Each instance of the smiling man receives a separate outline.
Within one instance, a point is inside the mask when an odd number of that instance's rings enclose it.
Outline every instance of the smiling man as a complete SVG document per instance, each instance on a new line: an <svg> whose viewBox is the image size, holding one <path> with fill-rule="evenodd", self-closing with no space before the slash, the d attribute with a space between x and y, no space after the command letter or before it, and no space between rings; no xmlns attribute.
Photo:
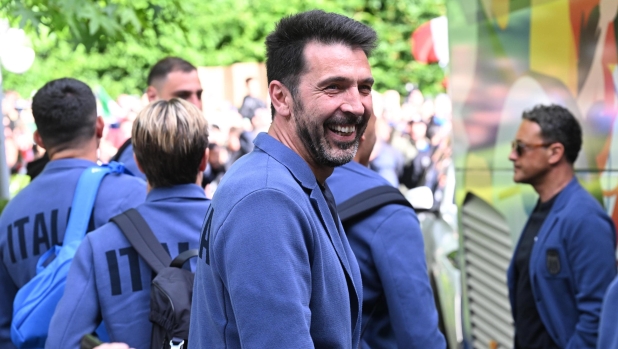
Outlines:
<svg viewBox="0 0 618 349"><path fill-rule="evenodd" d="M207 213L200 240L200 257L196 273L189 345L193 348L359 348L362 290L359 269L336 212L333 197L325 181L335 168L352 160L372 111L371 92L373 81L367 57L375 46L376 34L371 28L344 16L320 11L310 11L282 19L266 40L269 92L272 103L273 122L268 133L257 135L254 151L237 161L222 180Z"/></svg>
<svg viewBox="0 0 618 349"><path fill-rule="evenodd" d="M523 114L523 120L517 132L509 158L514 163L514 182L530 184L539 195L539 199L522 232L508 271L508 283L510 300L515 326L515 348L535 349L566 348L596 348L601 303L606 290L616 274L615 254L616 238L614 225L597 200L582 188L574 174L574 164L582 145L582 133L579 123L567 109L556 105L546 106L540 105Z"/></svg>

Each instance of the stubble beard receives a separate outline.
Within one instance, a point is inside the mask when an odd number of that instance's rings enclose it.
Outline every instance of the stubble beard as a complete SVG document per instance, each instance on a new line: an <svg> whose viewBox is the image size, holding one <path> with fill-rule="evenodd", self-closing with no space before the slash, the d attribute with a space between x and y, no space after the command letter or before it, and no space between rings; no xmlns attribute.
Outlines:
<svg viewBox="0 0 618 349"><path fill-rule="evenodd" d="M300 100L294 102L294 116L297 136L301 139L306 149L308 149L316 164L328 167L338 167L352 161L358 149L360 138L367 125L366 121L361 121L361 125L358 129L354 140L350 142L337 142L334 148L328 141L324 130L326 126L311 123L311 116L304 112L304 106ZM346 116L346 124L358 124L358 117L350 117Z"/></svg>

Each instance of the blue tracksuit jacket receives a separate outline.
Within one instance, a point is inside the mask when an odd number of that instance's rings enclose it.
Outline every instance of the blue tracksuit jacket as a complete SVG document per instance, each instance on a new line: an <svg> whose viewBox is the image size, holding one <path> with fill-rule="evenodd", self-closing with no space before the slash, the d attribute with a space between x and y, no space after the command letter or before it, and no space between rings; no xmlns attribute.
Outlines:
<svg viewBox="0 0 618 349"><path fill-rule="evenodd" d="M11 200L0 217L0 348L14 348L10 338L10 324L12 319L13 303L16 291L36 275L36 264L40 256L54 245L62 244L77 181L85 169L96 164L88 160L76 159L62 159L49 162L41 174ZM101 183L94 206L94 227L101 227L112 217L143 202L146 195L146 184L140 179L127 175L108 174Z"/></svg>
<svg viewBox="0 0 618 349"><path fill-rule="evenodd" d="M609 285L616 275L616 264L615 257L616 235L614 225L599 203L587 192L583 189L575 177L571 181L558 195L548 216L539 231L533 247L529 266L532 289L538 311L542 321L553 340L559 347L571 349L596 348L600 313L603 297ZM508 272L508 284L511 305L514 317L516 309L514 305L515 273L512 259ZM554 261L557 252L559 263Z"/></svg>
<svg viewBox="0 0 618 349"><path fill-rule="evenodd" d="M148 318L150 307L150 283L152 279L152 271L132 247L124 235L114 223L109 223L89 234L80 246L71 266L64 294L52 319L46 348L78 349L80 340L83 335L94 331L103 319L112 342L123 342L136 349L149 349L152 325ZM149 192L145 203L137 207L137 211L142 215L166 250L170 252L172 259L180 253L198 247L199 234L204 215L210 202L205 196L203 189L193 183L165 188L155 188ZM192 266L195 267L196 259L191 259Z"/></svg>
<svg viewBox="0 0 618 349"><path fill-rule="evenodd" d="M135 161L134 156L133 147L130 143L124 150L117 160L122 163L123 163L128 170L131 171L134 176L141 178L146 182L146 177L144 173L140 171Z"/></svg>
<svg viewBox="0 0 618 349"><path fill-rule="evenodd" d="M446 347L445 339L438 329L438 319L426 264L423 239L417 216L411 208L395 204L382 207L368 216L356 221L346 229L348 239L358 261L363 282L363 327L367 326L361 341L361 348L416 348L421 349ZM337 168L327 181L338 204L366 190L390 183L377 173L355 162ZM372 311L381 294L385 294L387 309L380 308L370 317Z"/></svg>
<svg viewBox="0 0 618 349"><path fill-rule="evenodd" d="M615 278L613 282L610 285L604 297L599 328L599 338L597 346L598 349L618 349L618 278Z"/></svg>
<svg viewBox="0 0 618 349"><path fill-rule="evenodd" d="M307 163L297 154L267 134L261 133L254 142L254 151L238 160L221 180L206 218L200 244L200 257L196 271L189 343L189 348L350 348L358 348L360 331L362 290L359 269L338 218L334 220L321 189Z"/></svg>

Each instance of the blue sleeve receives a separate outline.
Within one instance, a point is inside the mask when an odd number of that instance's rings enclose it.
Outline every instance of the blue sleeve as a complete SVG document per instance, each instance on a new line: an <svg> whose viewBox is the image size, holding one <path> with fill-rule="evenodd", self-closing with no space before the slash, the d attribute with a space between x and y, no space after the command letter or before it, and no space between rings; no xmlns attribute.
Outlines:
<svg viewBox="0 0 618 349"><path fill-rule="evenodd" d="M372 257L381 280L389 311L389 315L399 348L446 348L446 342L438 327L438 317L431 287L429 282L424 250L423 238L416 215L404 207L393 212L390 216L386 218L378 228L371 243Z"/></svg>
<svg viewBox="0 0 618 349"><path fill-rule="evenodd" d="M615 278L608 290L603 301L603 305L599 329L599 338L597 346L598 349L618 349L618 278Z"/></svg>
<svg viewBox="0 0 618 349"><path fill-rule="evenodd" d="M596 346L602 301L608 287L616 275L616 262L615 252L616 234L613 224L606 215L588 211L578 216L579 219L574 220L574 225L568 238L566 244L567 259L572 269L575 286L575 298L579 315L574 334L569 340L566 349L587 348L592 348Z"/></svg>
<svg viewBox="0 0 618 349"><path fill-rule="evenodd" d="M17 292L17 288L9 274L4 264L0 258L0 349L16 349L11 340L10 329L12 319L13 307L13 301Z"/></svg>
<svg viewBox="0 0 618 349"><path fill-rule="evenodd" d="M313 244L305 234L314 230L300 207L282 192L267 189L252 193L239 202L231 211L215 237L213 253L222 279L228 290L242 346L249 348L313 348L313 343L310 335L311 315L309 307L311 295L311 278L310 259L308 250Z"/></svg>
<svg viewBox="0 0 618 349"><path fill-rule="evenodd" d="M101 318L95 282L93 253L88 235L81 243L71 264L64 293L51 320L46 348L51 349L59 348L74 349L80 348L80 341L83 335L93 333L101 321Z"/></svg>

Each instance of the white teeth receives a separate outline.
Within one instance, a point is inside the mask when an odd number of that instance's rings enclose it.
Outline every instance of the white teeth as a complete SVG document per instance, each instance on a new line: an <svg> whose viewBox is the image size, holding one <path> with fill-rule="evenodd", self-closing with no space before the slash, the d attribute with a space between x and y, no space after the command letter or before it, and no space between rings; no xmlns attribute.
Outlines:
<svg viewBox="0 0 618 349"><path fill-rule="evenodd" d="M354 126L345 126L335 125L331 128L335 131L343 133L350 133L354 132L355 128Z"/></svg>

